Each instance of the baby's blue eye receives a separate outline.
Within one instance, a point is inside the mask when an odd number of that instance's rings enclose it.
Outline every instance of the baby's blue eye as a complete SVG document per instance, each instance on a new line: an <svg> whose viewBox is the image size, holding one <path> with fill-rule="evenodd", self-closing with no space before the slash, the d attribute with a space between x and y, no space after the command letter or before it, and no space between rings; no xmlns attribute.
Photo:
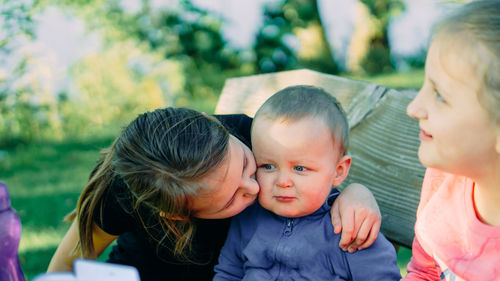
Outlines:
<svg viewBox="0 0 500 281"><path fill-rule="evenodd" d="M264 169L269 170L270 170L274 168L274 165L268 164L264 164L263 167Z"/></svg>
<svg viewBox="0 0 500 281"><path fill-rule="evenodd" d="M296 169L294 170L301 172L305 171L305 167L301 166L297 166L293 168Z"/></svg>

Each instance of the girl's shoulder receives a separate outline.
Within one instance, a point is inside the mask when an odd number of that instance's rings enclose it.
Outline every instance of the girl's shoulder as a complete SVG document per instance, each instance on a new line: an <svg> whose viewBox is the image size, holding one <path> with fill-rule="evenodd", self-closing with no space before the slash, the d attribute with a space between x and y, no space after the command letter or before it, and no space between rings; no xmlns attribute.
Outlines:
<svg viewBox="0 0 500 281"><path fill-rule="evenodd" d="M110 183L110 184L106 189L102 197L100 212L98 212L94 218L94 222L106 232L115 235L119 235L125 232L130 231L137 226L137 211L134 207L133 196L124 181L120 177L116 176ZM147 216L151 215L148 212Z"/></svg>
<svg viewBox="0 0 500 281"><path fill-rule="evenodd" d="M245 114L225 114L223 115L214 115L230 133L236 137L250 148L250 132L253 119Z"/></svg>
<svg viewBox="0 0 500 281"><path fill-rule="evenodd" d="M454 187L458 184L463 184L466 178L448 173L435 169L431 168L427 168L422 185L420 197L420 201L419 206L425 205L438 191L446 193L451 192L455 192Z"/></svg>

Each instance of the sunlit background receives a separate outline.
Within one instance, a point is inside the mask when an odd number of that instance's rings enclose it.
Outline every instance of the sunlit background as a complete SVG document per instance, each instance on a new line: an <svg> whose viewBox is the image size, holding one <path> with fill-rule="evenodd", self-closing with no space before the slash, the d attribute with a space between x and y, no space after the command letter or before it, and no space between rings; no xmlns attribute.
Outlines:
<svg viewBox="0 0 500 281"><path fill-rule="evenodd" d="M1 0L0 13L0 180L9 186L13 206L20 214L23 230L19 253L23 270L29 279L46 269L51 256L69 226L60 220L73 207L100 150L108 145L121 128L141 112L167 106L185 106L212 113L226 78L304 68L377 83L394 88L419 88L423 80L423 66L433 23L461 1L411 0L271 0L240 1L236 0L185 1L136 0ZM400 260L403 273L407 261Z"/></svg>

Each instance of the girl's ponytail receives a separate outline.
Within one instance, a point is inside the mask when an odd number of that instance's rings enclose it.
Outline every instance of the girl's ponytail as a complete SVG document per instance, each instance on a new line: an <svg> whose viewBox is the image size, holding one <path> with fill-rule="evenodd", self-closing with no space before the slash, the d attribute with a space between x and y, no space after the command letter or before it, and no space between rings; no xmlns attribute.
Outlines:
<svg viewBox="0 0 500 281"><path fill-rule="evenodd" d="M96 215L101 213L102 205L102 198L106 188L110 185L113 178L112 160L113 150L116 143L116 139L110 147L102 150L100 156L100 160L92 172L85 188L82 192L78 200L76 209L66 216L64 220L71 221L77 219L79 238L78 243L74 249L74 253L80 253L85 258L96 258L95 254L95 250L93 246L93 237L94 219Z"/></svg>

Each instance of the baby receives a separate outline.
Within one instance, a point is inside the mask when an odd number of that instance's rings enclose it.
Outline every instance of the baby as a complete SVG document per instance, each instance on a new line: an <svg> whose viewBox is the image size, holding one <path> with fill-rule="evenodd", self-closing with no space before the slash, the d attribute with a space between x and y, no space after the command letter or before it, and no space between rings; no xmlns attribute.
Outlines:
<svg viewBox="0 0 500 281"><path fill-rule="evenodd" d="M400 275L393 246L380 234L371 247L354 253L344 252L338 247L340 234L334 235L329 209L339 192L332 193L332 186L339 186L347 176L351 163L351 158L346 154L349 130L345 114L335 98L321 89L310 86L294 86L283 89L268 99L256 113L252 126L251 135L253 150L257 164L257 179L261 188L258 202L248 208L233 219L227 239L219 257L219 264L215 267L216 275L215 280L400 280Z"/></svg>

